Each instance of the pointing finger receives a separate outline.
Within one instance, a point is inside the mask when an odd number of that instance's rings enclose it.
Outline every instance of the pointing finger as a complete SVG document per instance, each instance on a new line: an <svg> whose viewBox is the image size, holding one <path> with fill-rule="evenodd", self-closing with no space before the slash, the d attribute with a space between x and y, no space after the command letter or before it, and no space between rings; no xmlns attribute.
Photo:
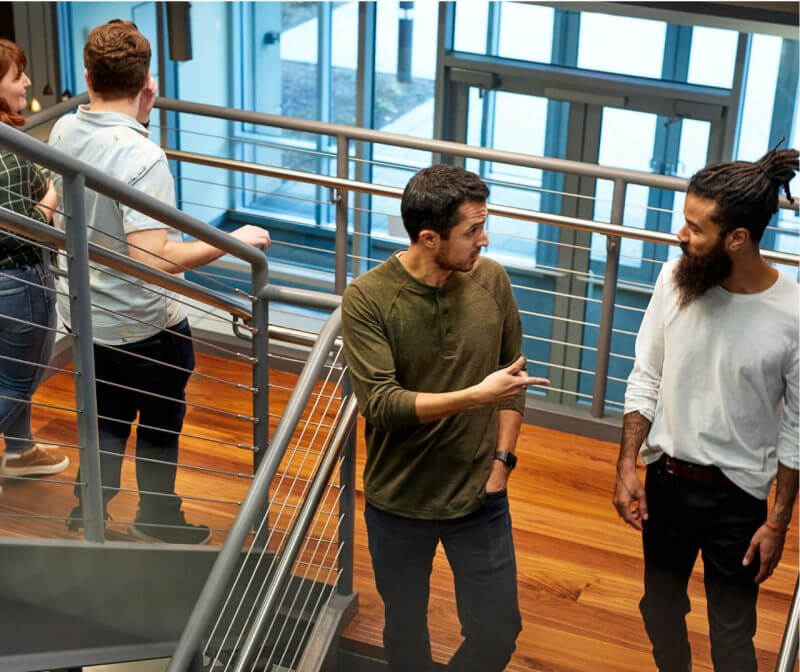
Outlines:
<svg viewBox="0 0 800 672"><path fill-rule="evenodd" d="M541 385L545 386L550 384L550 380L546 378L534 377L527 377L526 385Z"/></svg>

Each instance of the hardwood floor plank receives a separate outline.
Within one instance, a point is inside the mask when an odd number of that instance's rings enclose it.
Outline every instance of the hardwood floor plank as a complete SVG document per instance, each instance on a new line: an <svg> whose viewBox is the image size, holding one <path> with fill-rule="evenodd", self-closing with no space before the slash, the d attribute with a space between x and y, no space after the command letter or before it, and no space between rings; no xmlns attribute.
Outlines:
<svg viewBox="0 0 800 672"><path fill-rule="evenodd" d="M642 590L641 536L619 520L611 504L616 445L525 424L519 442L520 461L509 486L518 568L519 590L524 626L509 672L639 672L655 670L637 606ZM184 507L191 522L208 524L214 531L213 543L222 543L252 480L253 451L230 444L252 445L252 423L246 419L250 411L250 392L194 375L186 390L189 401L226 410L226 414L190 405L185 419L185 433L218 441L182 437L176 489L185 499ZM72 464L62 475L30 480L4 480L0 504L0 534L14 536L71 537L62 520L75 504L71 485L77 471L77 449L65 448ZM334 387L317 385L318 402L304 429L298 428L270 491L271 523L276 527L268 545L275 550L281 546L320 456L306 449L327 437L339 402L327 407ZM359 613L344 633L351 646L380 647L384 608L376 591L366 542L362 474L364 462L363 421L358 422L354 578L359 597ZM757 653L761 670L773 668L798 568L797 509L781 565L761 590L758 614ZM445 663L462 641L455 608L452 576L441 548L434 561L429 612L433 657ZM337 489L332 489L310 531L313 538L303 550L297 570L314 576L320 566L332 567L338 548L335 537ZM137 509L134 451L135 439L132 435L123 464L122 488L109 507L114 520L108 527L108 538L132 540L127 528ZM694 655L694 671L711 672L701 560L689 585L693 608L687 619ZM32 425L37 440L78 444L74 412L35 406ZM247 386L251 384L251 371L245 363L198 354L198 371ZM34 397L38 403L74 407L74 376L61 372L48 379ZM297 377L274 370L270 375L270 429L274 431Z"/></svg>

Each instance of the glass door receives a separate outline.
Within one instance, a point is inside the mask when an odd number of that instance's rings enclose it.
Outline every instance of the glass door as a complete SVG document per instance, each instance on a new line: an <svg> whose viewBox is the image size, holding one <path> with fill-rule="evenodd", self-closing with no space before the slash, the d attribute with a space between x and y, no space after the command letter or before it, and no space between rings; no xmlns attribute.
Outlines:
<svg viewBox="0 0 800 672"><path fill-rule="evenodd" d="M566 129L569 125L570 103L544 97L504 91L485 90L471 85L467 94L468 107L466 129L466 142L472 145L538 156L567 158ZM505 163L468 159L464 167L479 174L490 185L490 203L552 213L561 213L561 192L565 181L562 174ZM521 266L554 266L557 258L555 246L559 234L550 227L494 215L489 219L490 253L504 263Z"/></svg>
<svg viewBox="0 0 800 672"><path fill-rule="evenodd" d="M603 106L597 163L601 165L687 178L707 163L711 133L711 122L686 118L674 118L638 111ZM683 224L683 193L630 184L627 188L623 224L627 226L675 234ZM623 238L620 255L620 279L649 284L653 283L663 262L680 254L679 248ZM601 222L609 222L613 184L607 180L596 180L594 219ZM594 273L602 274L606 257L605 236L592 234L591 269Z"/></svg>

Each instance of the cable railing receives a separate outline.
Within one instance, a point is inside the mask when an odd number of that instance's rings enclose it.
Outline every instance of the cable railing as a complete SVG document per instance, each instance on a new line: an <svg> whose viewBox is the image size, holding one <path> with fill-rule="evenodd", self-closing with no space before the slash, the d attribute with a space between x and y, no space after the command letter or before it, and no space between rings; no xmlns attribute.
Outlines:
<svg viewBox="0 0 800 672"><path fill-rule="evenodd" d="M351 164L357 160L350 151L353 140L430 151L435 155L466 159L471 158L607 180L613 183L609 223L489 203L490 215L536 224L604 236L606 240L602 274L561 265L527 262L534 272L582 278L603 288L597 300L601 308L596 320L576 318L573 313L549 316L536 310L534 317L549 318L551 322L597 330L597 335L587 331L583 343L595 348L590 396L586 396L585 366L575 359L552 366L582 376L582 382L574 377L570 384L577 387L568 392L583 405L590 398L591 416L602 417L608 409L617 410L620 406L617 390L613 398L609 396L609 367L614 366L611 384L628 375L618 366L627 353L619 351L618 336L635 335L638 324L629 329L614 327L617 312L642 313L645 305L627 305L616 299L619 288L650 291L652 284L620 278L620 264L627 259L660 265L667 259L650 259L623 252L621 242L627 240L673 246L678 244L674 234L626 225L623 221L626 212L635 206L647 212L654 208L625 202L627 184L633 184L684 192L689 181L683 179L556 159L542 158L446 142L401 136L371 130L275 116L179 101L160 99L156 104L170 111L208 116L330 136L336 143L336 175L323 175L222 157L215 157L182 150L166 149L170 158L181 162L281 180L281 184L305 184L330 190L335 211L334 249L272 237L277 248L306 251L333 260L333 290L340 294L357 268L381 262L382 258L356 251L356 239L372 240L374 236L353 226L353 216L359 210L375 214L375 210L350 206L349 194L358 194L397 199L403 194L400 188L350 179ZM765 250L762 256L773 263L797 266L797 255ZM586 299L571 289L569 301ZM798 209L784 199L780 207ZM548 393L552 395L561 388L553 385ZM558 340L556 331L553 327L552 340ZM561 196L569 197L571 192L559 192ZM347 245L351 239L354 245L351 251Z"/></svg>
<svg viewBox="0 0 800 672"><path fill-rule="evenodd" d="M355 221L357 214L397 216L387 212L351 205L351 193L398 200L402 191L396 187L350 178L352 165L371 163L351 153L352 142L384 144L430 152L436 157L469 158L611 181L613 185L608 222L546 213L514 206L490 203L490 215L535 225L605 237L605 252L599 274L593 267L576 268L564 263L528 263L535 272L570 283L567 291L529 287L516 282L515 291L548 294L555 300L582 304L580 312L571 309L558 314L522 309L523 320L540 320L552 325L549 339L526 330L524 340L574 351L577 356L552 363L547 357L530 357L530 365L558 371L558 379L545 394L591 406L592 416L601 417L608 409L620 411L622 404L608 395L608 386L623 385L633 361L619 339L628 339L632 344L644 304L628 305L618 298L621 288L647 296L654 280L620 278L620 265L627 259L659 266L666 261L623 252L622 241L639 241L660 246L678 244L673 234L625 225L625 212L632 207L669 215L671 210L626 203L627 185L634 184L680 192L686 190L687 180L555 159L550 159L355 128L164 99L158 99L157 105L167 110L331 136L333 149L323 159L335 163L335 175L326 175L166 148L169 158L186 163L276 179L291 185L308 185L331 191L330 202L256 189L250 192L307 201L313 205L328 206L336 221L331 223L335 243L332 249L277 239L272 244L323 254L333 261L332 287L340 295L351 277L366 263L379 263L383 259L356 250L356 239L369 240L374 235L359 228ZM185 669L205 641L218 669L245 669L261 660L266 650L278 652L274 637L283 627L269 625L277 610L277 598L270 597L273 603L261 619L248 614L246 640L222 645L216 634L204 641L209 622L198 621L194 614L187 629L190 645L183 644L183 660L170 669ZM264 556L272 561L285 550L292 525L275 525L271 538L261 539ZM280 494L267 487L269 494L261 503L267 502L279 519L303 506L290 490L280 509ZM229 578L247 538L255 551L260 535L239 531L241 543L229 540ZM595 252L592 245L574 245L530 236L531 241L568 252L590 256ZM302 557L308 549L298 551L300 560L278 560L288 577L286 566L325 570L325 563ZM772 263L798 267L798 255L765 250L762 255ZM270 299L291 298L292 289L269 286ZM330 551L335 545L326 541L324 522L313 543ZM348 547L345 543L337 552L339 571L346 572ZM222 598L221 592L198 602L198 609L207 610ZM553 195L597 201L596 196L554 191ZM318 421L313 431L334 431L334 424ZM327 458L329 452L307 451L305 459ZM572 340L575 328L586 332L581 340ZM279 471L275 464L274 474L292 476L291 468ZM281 654L274 662L295 664ZM294 484L313 482L294 475ZM337 395L318 392L318 400ZM782 208L798 209L782 199ZM226 572L214 577L220 585ZM417 167L387 166L412 171ZM320 297L315 299L317 307L325 303ZM778 228L782 234L792 229Z"/></svg>
<svg viewBox="0 0 800 672"><path fill-rule="evenodd" d="M226 647L242 639L248 658L268 658L296 664L315 622L336 596L352 599L353 460L355 405L343 392L345 369L342 362L338 309L321 336L267 325L267 303L274 300L332 311L339 298L267 285L265 256L207 225L168 208L55 152L15 131L0 126L0 142L63 176L65 196L64 231L0 208L0 221L10 236L21 235L32 244L61 251L62 268L53 270L68 278L62 297L69 298L70 329L54 329L73 342L73 369L46 365L53 373L69 375L76 399L75 407L35 400L28 402L56 414L72 414L73 435L62 445L80 453L81 476L76 480L49 477L44 484L80 488L84 507L66 516L33 511L0 514L0 518L82 525L88 541L106 541L106 534L133 522L103 515L108 494L148 497L172 497L171 493L104 482L98 475L107 471L106 459L135 464L137 470L176 466L174 460L108 452L98 438L98 423L117 423L141 433L146 430L175 435L175 440L212 444L201 453L224 459L227 464L245 464L230 458L229 450L244 450L255 458L254 474L243 470L218 469L201 464L177 464L183 470L197 470L209 477L242 479L241 498L220 497L210 492L180 492L183 502L239 512L238 521L255 505L260 517L257 525L212 526L210 531L228 533L220 558L231 552L238 557L244 541L248 542L247 556L264 563L263 580L244 611L241 602L236 602L236 613L247 613L245 624L220 639L214 665L227 657ZM193 390L186 399L172 397L156 388L120 384L94 374L92 312L104 312L156 328L164 325L134 318L122 310L108 309L94 302L88 283L89 274L110 274L122 282L137 284L159 300L171 300L171 292L179 292L182 303L199 302L204 319L230 324L221 314L240 321L238 333L250 347L224 347L176 329L161 329L250 370L251 385L241 383L227 363L223 375L205 374L205 380L232 387L251 398L246 411L240 410L241 403L229 409ZM152 268L87 239L82 210L84 184L247 261L251 267L249 301ZM100 390L109 388L150 398L153 404L179 404L187 414L226 418L226 429L217 434L211 421L201 435L149 425L144 419L115 418L98 413ZM269 366L267 347L270 337L311 349L306 366L282 415L267 406ZM101 347L190 377L194 370L107 345ZM281 417L271 443L267 443L270 417ZM145 528L172 528L170 524L146 523ZM231 433L230 422L239 422L240 429ZM212 636L206 646L218 641Z"/></svg>
<svg viewBox="0 0 800 672"><path fill-rule="evenodd" d="M171 671L185 670L202 653L212 669L241 671L258 662L264 665L263 652L269 641L270 661L277 664L296 650L291 645L294 640L284 641L276 631L281 629L278 607L288 599L295 601L298 596L287 588L299 553L309 548L303 544L320 500L332 487L330 478L345 440L352 435L356 412L353 396L342 394L345 369L341 362L341 344L338 340L342 317L337 309L325 324L310 354L272 439L270 452L257 471L247 498L243 503L185 629L169 667ZM338 549L328 566L328 575L337 575L340 594L352 593L352 565L344 561ZM343 512L335 527L352 525L353 481L341 479L336 504ZM296 505L289 517L293 524L291 534L281 536L273 526L265 532L270 513L278 520L286 518L286 505L293 500ZM307 418L331 417L322 443L328 449L309 452L308 445L318 445L321 422L311 430L313 436L303 442L312 424ZM308 406L321 373L329 361L328 372L321 385L325 396L318 394L305 414L306 422L298 425ZM326 537L329 521L324 524L318 538L327 540L327 546L341 544L342 533ZM299 479L286 479L285 473L307 473L299 492L295 492ZM340 473L352 472L352 455L346 455L349 466L341 466ZM251 529L256 531L242 558L242 549ZM323 605L328 602L321 598L316 604ZM283 475L275 480L282 465ZM352 538L352 529L343 538ZM302 579L296 589L302 590Z"/></svg>
<svg viewBox="0 0 800 672"><path fill-rule="evenodd" d="M215 402L205 403L195 398L175 399L154 390L144 390L114 383L93 375L92 329L91 310L102 311L135 321L131 316L95 304L88 289L88 272L112 275L123 282L137 284L167 301L167 292L180 294L179 302L200 302L203 318L226 322L215 310L240 320L239 330L255 335L268 333L266 304L270 300L265 255L199 221L172 209L75 161L14 130L0 127L3 144L63 176L66 225L63 231L5 210L0 215L8 235L23 235L35 245L67 251L70 263L60 270L68 276L67 291L60 291L70 299L71 330L55 330L73 342L73 370L47 365L51 372L71 376L77 400L74 407L34 400L29 403L54 413L69 414L75 435L71 441L54 441L44 432L38 437L42 442L80 452L81 478L76 481L82 495L83 509L60 519L82 526L87 540L103 541L105 530L103 510L112 493L159 497L162 493L104 483L98 478L100 462L124 459L100 448L97 435L97 421L121 425L140 432L151 431L175 435L176 440L199 442L222 449L246 450L251 458L267 451L268 423L257 420L274 416L267 408L268 374L265 338L251 338L247 350L222 346L191 335L175 333L175 337L191 341L196 347L242 361L250 370L251 385L238 380L168 364L139 353L126 353L134 361L143 361L232 388L250 397L249 409L241 413L239 401L230 410ZM87 227L81 227L84 184L207 242L251 264L250 290L245 300L155 269L85 239ZM98 413L94 390L96 385L150 397L153 404L178 404L191 414L203 414L239 423L238 435L194 434L188 431L174 432L150 425L142 418L136 423ZM188 492L181 495L189 502L213 501L222 506L239 504L235 501ZM138 472L148 464L155 469L159 461L137 455L132 458ZM330 296L311 300L311 304L331 309L338 302ZM295 301L307 292L280 291L281 300ZM108 527L129 525L133 520L105 520ZM70 483L62 479L46 479L55 486ZM253 477L247 473L242 494ZM42 514L34 509L27 512L31 518ZM164 325L140 321L154 329ZM109 344L110 351L122 351ZM26 477L12 477L8 480L22 480ZM68 257L61 252L62 262Z"/></svg>

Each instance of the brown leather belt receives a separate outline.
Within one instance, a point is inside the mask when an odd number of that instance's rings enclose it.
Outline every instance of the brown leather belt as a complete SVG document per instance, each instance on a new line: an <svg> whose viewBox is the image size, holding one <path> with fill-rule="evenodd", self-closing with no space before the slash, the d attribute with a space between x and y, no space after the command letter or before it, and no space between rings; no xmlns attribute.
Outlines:
<svg viewBox="0 0 800 672"><path fill-rule="evenodd" d="M671 457L663 453L661 457L658 461L663 467L666 473L682 479L708 485L727 483L728 479L724 475L718 467L711 465L700 465Z"/></svg>

